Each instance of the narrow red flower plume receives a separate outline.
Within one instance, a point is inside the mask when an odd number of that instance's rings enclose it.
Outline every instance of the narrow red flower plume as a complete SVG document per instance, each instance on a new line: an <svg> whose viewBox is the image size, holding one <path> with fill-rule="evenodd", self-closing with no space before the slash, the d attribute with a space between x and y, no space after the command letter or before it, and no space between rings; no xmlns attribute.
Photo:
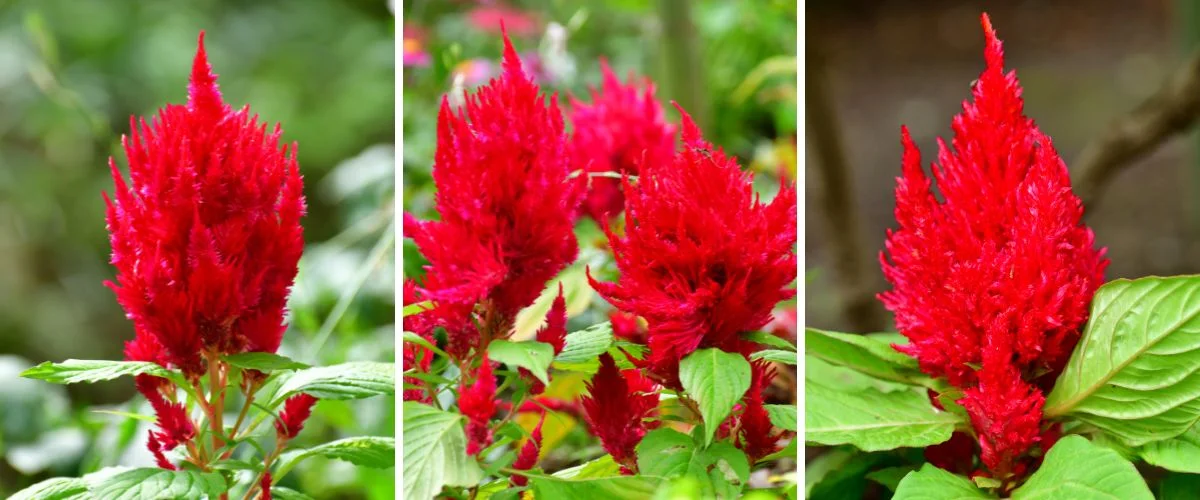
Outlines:
<svg viewBox="0 0 1200 500"><path fill-rule="evenodd" d="M553 95L548 105L539 89L522 70L520 60L506 35L502 75L476 91L456 113L444 98L438 119L438 142L433 170L440 221L419 221L410 215L405 218L405 230L430 262L421 292L439 308L460 308L444 315L452 354L469 351L480 336L469 317L475 304L482 303L487 312L479 322L489 339L506 335L517 312L534 301L548 281L575 259L578 249L573 229L574 213L587 185L584 176L571 177L562 117Z"/></svg>
<svg viewBox="0 0 1200 500"><path fill-rule="evenodd" d="M275 352L281 342L286 301L303 247L300 219L306 209L294 145L279 147L280 127L269 130L244 108L235 112L223 102L204 50L202 32L192 71L187 105L166 105L151 122L131 120L132 135L121 140L129 163L130 184L124 180L114 160L109 161L116 188L111 199L105 194L113 264L117 270L117 283L108 283L140 334L150 336L162 348L161 359L195 377L204 371L201 353Z"/></svg>
<svg viewBox="0 0 1200 500"><path fill-rule="evenodd" d="M565 346L567 314L565 300L563 293L563 286L559 282L558 294L553 302L546 319L546 325L539 329L536 335L536 341L547 343L553 347L555 355L561 353Z"/></svg>
<svg viewBox="0 0 1200 500"><path fill-rule="evenodd" d="M601 58L602 88L591 90L592 104L572 98L570 120L573 126L572 151L576 158L575 167L586 172L607 172L637 175L641 164L670 164L674 155L675 127L665 121L663 110L654 95L654 86L647 78L642 86L632 83L624 85L611 70L606 61ZM620 180L612 178L597 177L590 179L589 193L583 205L584 211L596 221L605 221L624 210L624 197Z"/></svg>
<svg viewBox="0 0 1200 500"><path fill-rule="evenodd" d="M275 425L279 439L291 439L296 437L303 428L303 424L311 414L312 409L318 399L308 394L302 393L288 398L285 402L284 410L280 413Z"/></svg>
<svg viewBox="0 0 1200 500"><path fill-rule="evenodd" d="M658 388L637 370L619 370L612 356L606 353L601 356L599 370L587 385L589 395L581 398L587 421L593 434L600 439L605 450L627 471L636 471L636 446L646 434L656 423L642 421L656 413L659 400Z"/></svg>
<svg viewBox="0 0 1200 500"><path fill-rule="evenodd" d="M542 437L542 428L546 416L545 412L543 412L538 423L532 432L530 437L521 448L516 459L512 464L512 468L516 470L530 470L535 466L538 460L541 449ZM525 486L527 482L527 478L518 474L513 474L510 480L514 486Z"/></svg>
<svg viewBox="0 0 1200 500"><path fill-rule="evenodd" d="M619 310L645 318L648 323L649 365L657 380L674 389L679 389L677 362L700 347L715 347L735 353L755 346L740 340L740 333L761 328L770 321L775 304L794 295L795 290L786 288L796 277L796 192L792 186L783 186L771 203L763 204L751 185L751 176L741 170L735 160L702 139L701 131L681 108L684 147L670 163L644 164L637 184L625 181L626 203L624 238L605 228L621 275L617 283L596 282L589 274L591 285Z"/></svg>
<svg viewBox="0 0 1200 500"><path fill-rule="evenodd" d="M466 433L468 438L467 453L474 456L492 443L492 431L489 425L491 419L495 412L496 381L493 375L491 363L485 354L475 376L474 383L468 384L465 377L460 387L458 403L460 412L467 417Z"/></svg>
<svg viewBox="0 0 1200 500"><path fill-rule="evenodd" d="M953 119L953 150L939 139L938 164L932 166L941 200L933 193L931 180L922 170L920 154L906 129L902 129L902 176L897 181L895 214L900 227L888 233L886 249L880 256L883 270L893 289L879 296L910 343L895 347L917 359L923 372L944 378L966 393L960 402L969 413L981 446L983 461L995 478L1018 472L1017 460L1039 440L1043 398L1036 375L1053 381L1074 348L1108 261L1095 247L1093 232L1081 222L1083 207L1072 191L1067 169L1047 136L1024 114L1021 88L1014 72L1004 72L1002 47L985 13L982 20L986 41L986 68L973 87L973 102L963 102L963 112Z"/></svg>
<svg viewBox="0 0 1200 500"><path fill-rule="evenodd" d="M260 487L261 491L260 500L272 500L271 486L273 482L273 480L269 471L264 471L262 478L260 481Z"/></svg>
<svg viewBox="0 0 1200 500"><path fill-rule="evenodd" d="M744 396L743 403L744 408L738 420L739 432L735 445L746 453L751 464L781 449L779 441L787 433L782 430L775 432L764 404L764 392L774 378L776 374L770 363L763 360L757 360L751 363L752 371L751 385Z"/></svg>

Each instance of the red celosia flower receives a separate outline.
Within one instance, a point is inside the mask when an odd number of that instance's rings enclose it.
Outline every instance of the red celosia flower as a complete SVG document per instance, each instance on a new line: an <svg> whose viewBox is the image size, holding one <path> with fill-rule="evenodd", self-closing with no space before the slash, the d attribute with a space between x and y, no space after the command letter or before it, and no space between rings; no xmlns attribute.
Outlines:
<svg viewBox="0 0 1200 500"><path fill-rule="evenodd" d="M646 331L639 322L636 315L625 313L618 310L614 310L609 313L610 323L615 337L624 339L634 343L644 344Z"/></svg>
<svg viewBox="0 0 1200 500"><path fill-rule="evenodd" d="M530 437L522 447L519 452L517 458L512 464L512 468L516 470L530 470L537 463L541 449L542 437L542 427L545 420L546 414L543 412L538 423L535 427ZM513 486L525 486L528 478L514 473L511 478Z"/></svg>
<svg viewBox="0 0 1200 500"><path fill-rule="evenodd" d="M669 164L674 154L674 126L666 123L662 108L654 96L654 86L649 80L645 81L644 90L635 84L623 85L613 73L605 61L601 60L603 82L601 90L592 90L592 105L572 98L570 120L573 126L572 151L576 156L576 167L586 172L608 172L637 175L641 164ZM583 206L585 212L595 220L603 221L625 209L620 179L595 177L590 180L590 190Z"/></svg>
<svg viewBox="0 0 1200 500"><path fill-rule="evenodd" d="M284 410L280 413L275 425L279 439L291 439L297 436L302 429L304 423L311 414L312 409L318 399L308 394L302 393L288 398L285 402Z"/></svg>
<svg viewBox="0 0 1200 500"><path fill-rule="evenodd" d="M565 347L566 327L567 317L565 299L563 292L563 287L560 282L557 296L554 300L546 318L547 324L539 329L536 335L536 341L547 343L553 347L555 356L560 354Z"/></svg>
<svg viewBox="0 0 1200 500"><path fill-rule="evenodd" d="M156 431L150 431L148 437L148 442L147 447L155 459L157 465L161 468L168 470L178 470L178 468L167 459L161 444L158 439Z"/></svg>
<svg viewBox="0 0 1200 500"><path fill-rule="evenodd" d="M260 500L272 500L271 487L273 480L269 471L264 471L262 478L260 481L260 487L261 491Z"/></svg>
<svg viewBox="0 0 1200 500"><path fill-rule="evenodd" d="M433 353L428 349L415 343L404 342L402 354L403 370L407 371L415 368L419 373L427 373L432 365ZM433 343L433 323L436 321L433 314L428 311L422 311L402 318L402 327L404 332L413 332ZM403 383L413 387L404 389L402 396L404 401L431 402L431 396L425 391L426 382L416 377L404 377ZM402 292L403 303L407 305L418 304L422 301L414 281L409 279L404 281Z"/></svg>
<svg viewBox="0 0 1200 500"><path fill-rule="evenodd" d="M954 432L949 441L936 445L927 447L924 452L925 459L931 464L948 471L960 474L969 474L973 468L973 458L976 453L976 441L970 434L963 432Z"/></svg>
<svg viewBox="0 0 1200 500"><path fill-rule="evenodd" d="M787 433L783 431L773 432L773 426L764 405L764 392L776 374L769 362L759 360L752 362L752 374L751 385L744 396L743 403L744 408L738 420L739 431L735 445L746 453L751 464L764 457L780 450L779 440Z"/></svg>
<svg viewBox="0 0 1200 500"><path fill-rule="evenodd" d="M599 370L587 385L589 395L581 399L591 432L600 439L605 450L627 471L636 470L636 447L648 430L656 426L656 422L644 422L645 419L655 414L659 400L658 389L652 381L643 377L638 370L619 370L613 358L607 353L601 356Z"/></svg>
<svg viewBox="0 0 1200 500"><path fill-rule="evenodd" d="M533 302L551 278L575 260L578 248L573 231L574 212L585 188L585 177L569 178L570 169L561 113L553 96L548 106L538 87L523 73L515 50L505 36L504 73L471 95L457 114L444 98L438 121L438 143L433 170L440 220L422 222L406 214L405 229L430 263L421 292L439 308L461 308L453 313L438 313L455 320L444 324L450 337L449 353L467 352L482 333L490 338L506 335L517 312ZM477 333L469 316L477 302L483 302L485 312L478 322L486 331Z"/></svg>
<svg viewBox="0 0 1200 500"><path fill-rule="evenodd" d="M1021 89L1014 73L1004 73L1002 47L984 14L986 68L973 89L974 102L964 103L963 113L953 119L953 151L939 140L939 163L933 169L942 201L933 195L931 181L922 170L920 156L906 129L902 129L904 175L898 179L896 215L900 228L890 232L881 259L885 275L895 288L879 296L910 343L896 348L915 357L926 374L946 377L952 385L964 389L965 397L959 401L969 413L981 446L983 462L996 478L1021 472L1020 456L1039 440L1043 396L1033 378L1040 374L1053 378L1065 363L1088 316L1088 308L1108 263L1102 250L1095 250L1093 232L1081 223L1082 205L1071 191L1067 169L1048 138L1023 113Z"/></svg>
<svg viewBox="0 0 1200 500"><path fill-rule="evenodd" d="M640 177L635 186L626 181L625 237L619 237L605 227L621 275L617 283L601 283L589 277L592 286L616 308L645 318L648 324L649 366L656 378L672 389L679 389L677 366L680 359L701 347L715 347L732 352L753 348L753 344L741 341L739 334L760 328L769 321L775 304L792 296L796 290L784 288L796 277L796 192L792 186L783 186L770 204L763 204L753 190L750 176L739 168L735 160L705 141L690 117L681 108L684 148L670 163L642 164Z"/></svg>
<svg viewBox="0 0 1200 500"><path fill-rule="evenodd" d="M467 417L466 433L468 440L467 453L474 456L492 443L492 431L489 424L496 408L495 401L496 384L491 364L485 353L476 374L474 383L468 384L466 378L463 379L459 394L458 404L460 412Z"/></svg>
<svg viewBox="0 0 1200 500"><path fill-rule="evenodd" d="M300 220L305 208L294 146L279 148L280 127L270 130L245 108L235 111L223 102L206 57L202 33L192 72L187 105L167 105L149 124L142 120L132 121L133 135L122 140L129 163L130 185L122 177L113 159L109 161L116 187L113 198L105 197L117 283L108 283L138 330L151 337L163 348L163 360L196 377L203 372L201 353L275 352L280 344L286 300L297 269L303 243Z"/></svg>

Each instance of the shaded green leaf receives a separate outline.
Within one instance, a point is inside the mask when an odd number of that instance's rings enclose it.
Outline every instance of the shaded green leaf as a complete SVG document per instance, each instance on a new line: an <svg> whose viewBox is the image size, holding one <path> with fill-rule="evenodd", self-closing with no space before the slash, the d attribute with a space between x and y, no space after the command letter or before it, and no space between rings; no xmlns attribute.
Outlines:
<svg viewBox="0 0 1200 500"><path fill-rule="evenodd" d="M960 421L960 417L948 412L939 412L932 405L925 394L916 390L886 393L870 389L853 392L842 392L819 385L810 384L805 387L805 441L827 445L851 444L865 451L879 451L905 447L924 447L947 441Z"/></svg>
<svg viewBox="0 0 1200 500"><path fill-rule="evenodd" d="M309 368L287 374L275 396L273 405L294 394L304 392L319 399L336 400L359 399L381 395L393 395L395 391L395 365L391 363L357 361L322 367Z"/></svg>
<svg viewBox="0 0 1200 500"><path fill-rule="evenodd" d="M28 487L14 494L8 500L82 500L87 497L88 484L83 478L73 478L59 477L45 480Z"/></svg>
<svg viewBox="0 0 1200 500"><path fill-rule="evenodd" d="M762 331L753 331L742 335L743 339L771 347L793 352L797 351L796 346L784 339L776 335Z"/></svg>
<svg viewBox="0 0 1200 500"><path fill-rule="evenodd" d="M403 445L403 460L402 464L404 491L404 498L419 499L432 498L440 492L444 486L474 486L484 477L475 459L466 454L466 439L463 429L464 416L439 410L429 406L410 401L403 403L402 413Z"/></svg>
<svg viewBox="0 0 1200 500"><path fill-rule="evenodd" d="M544 342L530 341L514 342L506 340L494 340L487 347L489 359L510 365L525 368L544 384L549 384L548 369L554 357L553 346Z"/></svg>
<svg viewBox="0 0 1200 500"><path fill-rule="evenodd" d="M769 404L764 405L773 426L792 431L798 431L798 414L796 405L788 405Z"/></svg>
<svg viewBox="0 0 1200 500"><path fill-rule="evenodd" d="M30 368L21 373L22 377L41 380L59 384L87 383L111 380L124 376L131 376L145 374L166 378L170 378L170 372L161 366L151 362L95 360L82 360L70 359L60 363L45 362Z"/></svg>
<svg viewBox="0 0 1200 500"><path fill-rule="evenodd" d="M1145 445L1138 450L1139 456L1149 464L1182 473L1200 474L1200 427L1194 426L1186 432L1174 438L1150 443Z"/></svg>
<svg viewBox="0 0 1200 500"><path fill-rule="evenodd" d="M1153 495L1134 465L1113 451L1093 444L1081 436L1073 435L1063 438L1054 445L1046 456L1042 465L1024 484L1013 492L1012 500L1048 500L1063 499L1084 500L1095 499L1154 500Z"/></svg>
<svg viewBox="0 0 1200 500"><path fill-rule="evenodd" d="M728 415L737 401L741 399L750 386L751 378L751 370L749 362L739 354L728 353L714 348L698 350L684 358L679 364L679 378L687 394L697 400L704 423L704 444L710 443L717 427Z"/></svg>
<svg viewBox="0 0 1200 500"><path fill-rule="evenodd" d="M301 461L310 457L319 457L342 460L358 466L382 469L394 467L395 461L395 439L391 437L385 437L368 436L346 438L308 448L289 450L280 456L276 477L282 477L288 471Z"/></svg>
<svg viewBox="0 0 1200 500"><path fill-rule="evenodd" d="M238 354L226 355L224 358L226 362L233 366L244 369L251 369L266 372L281 370L295 370L309 368L309 365L299 362L278 354L262 352L247 352Z"/></svg>
<svg viewBox="0 0 1200 500"><path fill-rule="evenodd" d="M155 467L130 469L88 481L89 494L96 498L117 500L175 499L214 497L226 491L228 487L223 477L216 472L205 473L187 470L173 471Z"/></svg>
<svg viewBox="0 0 1200 500"><path fill-rule="evenodd" d="M979 489L967 478L953 474L930 464L925 464L919 470L911 472L902 479L896 489L892 500L953 500L986 499L993 498L989 494Z"/></svg>
<svg viewBox="0 0 1200 500"><path fill-rule="evenodd" d="M758 360L763 359L772 362L782 363L794 365L797 364L797 355L795 352L775 349L767 349L755 352L750 355L750 360Z"/></svg>
<svg viewBox="0 0 1200 500"><path fill-rule="evenodd" d="M1200 276L1165 277L1151 277L1134 280L1116 280L1101 287L1093 299L1091 314L1078 345L1054 388L1046 398L1044 414L1049 418L1069 416L1099 428L1134 447L1180 435L1200 419Z"/></svg>
<svg viewBox="0 0 1200 500"><path fill-rule="evenodd" d="M817 357L829 363L849 368L874 378L910 385L928 385L930 378L919 371L916 360L895 350L889 343L897 340L893 336L877 335L863 335L833 332L810 328L805 328L805 346L807 355Z"/></svg>

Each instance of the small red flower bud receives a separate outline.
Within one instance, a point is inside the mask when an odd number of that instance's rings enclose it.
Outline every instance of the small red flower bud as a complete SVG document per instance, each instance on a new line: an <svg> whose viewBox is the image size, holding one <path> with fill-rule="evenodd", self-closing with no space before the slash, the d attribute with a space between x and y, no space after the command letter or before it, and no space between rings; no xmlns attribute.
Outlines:
<svg viewBox="0 0 1200 500"><path fill-rule="evenodd" d="M297 436L302 429L305 421L310 417L313 406L317 403L317 398L307 394L302 393L288 398L285 402L284 408L275 423L278 439L291 439Z"/></svg>

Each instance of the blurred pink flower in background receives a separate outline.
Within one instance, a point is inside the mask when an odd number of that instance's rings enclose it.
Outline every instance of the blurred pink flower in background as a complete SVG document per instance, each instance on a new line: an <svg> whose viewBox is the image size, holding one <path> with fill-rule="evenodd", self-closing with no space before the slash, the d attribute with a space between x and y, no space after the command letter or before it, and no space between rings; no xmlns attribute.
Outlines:
<svg viewBox="0 0 1200 500"><path fill-rule="evenodd" d="M467 14L467 19L471 26L485 32L499 34L503 24L509 35L523 37L539 34L541 30L541 21L536 13L511 7L503 4L486 2L491 5L476 7Z"/></svg>
<svg viewBox="0 0 1200 500"><path fill-rule="evenodd" d="M420 66L422 67L430 65L432 61L432 57L426 50L425 41L427 37L425 29L419 26L409 24L404 27L403 34L403 66Z"/></svg>

